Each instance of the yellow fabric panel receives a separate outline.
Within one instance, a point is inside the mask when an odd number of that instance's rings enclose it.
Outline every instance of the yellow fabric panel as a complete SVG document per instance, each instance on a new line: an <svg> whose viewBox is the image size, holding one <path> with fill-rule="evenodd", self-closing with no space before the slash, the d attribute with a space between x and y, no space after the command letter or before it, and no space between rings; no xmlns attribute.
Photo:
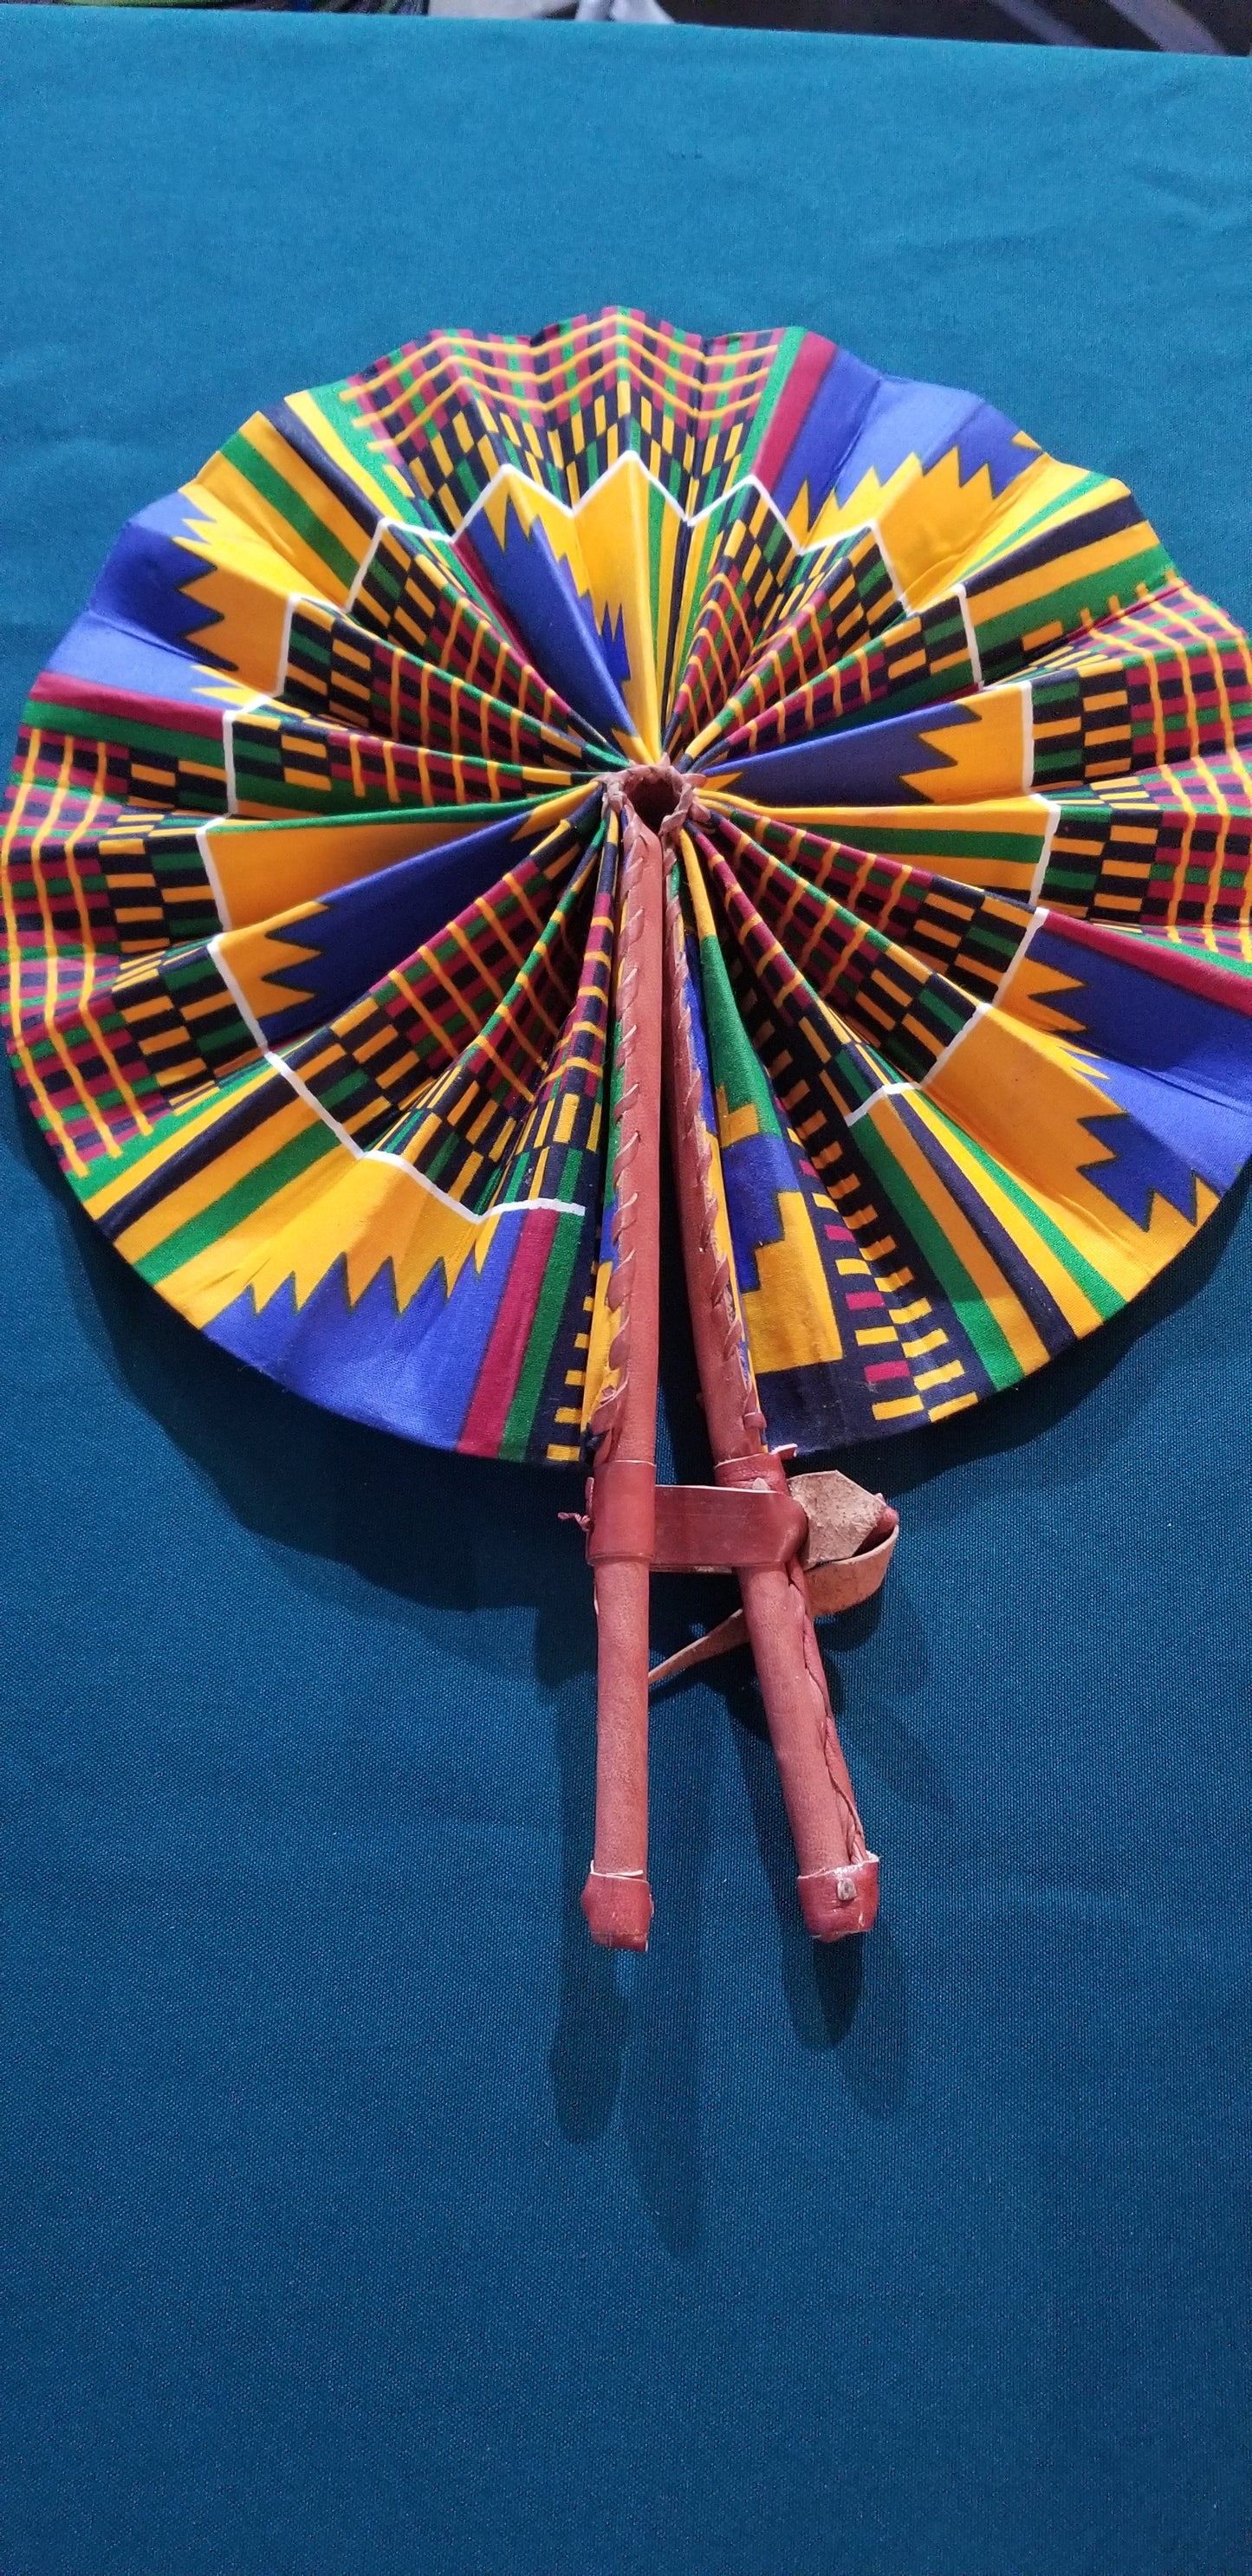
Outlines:
<svg viewBox="0 0 1252 2576"><path fill-rule="evenodd" d="M252 1090L270 1078L269 1067L262 1064L250 1080L230 1089L229 1094L195 1110L167 1112L163 1122L163 1133L147 1155L136 1162L129 1162L122 1174L108 1181L83 1198L86 1211L97 1220L133 1191L144 1186L170 1160L242 1104Z"/></svg>
<svg viewBox="0 0 1252 2576"><path fill-rule="evenodd" d="M803 1197L798 1192L780 1191L776 1200L783 1233L779 1240L758 1246L755 1254L758 1287L743 1291L741 1303L754 1368L759 1374L837 1361L843 1355L839 1331L818 1245Z"/></svg>
<svg viewBox="0 0 1252 2576"><path fill-rule="evenodd" d="M298 576L299 585L342 606L349 587L233 463L219 454L202 469L193 490L213 495L225 509L250 528L285 559ZM351 531L351 537L340 539L357 562L363 556L367 541L363 530L338 509L335 518ZM330 503L324 487L316 484L309 505L318 517L329 517ZM269 444L281 446L283 460L291 459L293 453L269 431ZM276 468L295 489L295 479L281 463ZM303 468L306 482L312 487L315 480ZM254 424L249 424L247 434L251 443ZM322 499L328 504L325 515L319 505Z"/></svg>
<svg viewBox="0 0 1252 2576"><path fill-rule="evenodd" d="M128 1226L116 1239L123 1257L137 1263L222 1197L253 1171L292 1142L295 1137L316 1123L317 1115L302 1098L292 1092L276 1112Z"/></svg>
<svg viewBox="0 0 1252 2576"><path fill-rule="evenodd" d="M962 483L959 452L954 446L925 473L920 472L878 510L876 523L889 564L912 607L943 594L956 579L980 540L985 541L999 511L988 466L983 466ZM1038 464L1029 468L1012 489L1019 494L1036 486L1041 470Z"/></svg>
<svg viewBox="0 0 1252 2576"><path fill-rule="evenodd" d="M259 923L223 933L211 946L255 1019L262 1021L312 997L310 988L300 984L298 967L316 957L318 950L300 942L298 924L318 917L322 907L314 902ZM269 979L281 975L286 979L280 984Z"/></svg>
<svg viewBox="0 0 1252 2576"><path fill-rule="evenodd" d="M577 508L576 523L579 546L598 626L606 613L613 626L621 613L630 675L621 690L638 738L641 758L659 757L661 733L655 639L652 624L649 537L649 506L652 487L638 456L628 451L615 469L596 484ZM667 513L678 524L678 511L670 504Z"/></svg>
<svg viewBox="0 0 1252 2576"><path fill-rule="evenodd" d="M969 1219L900 1118L890 1093L877 1097L866 1114L936 1222L999 1327L1024 1373L1045 1365L1048 1351L1022 1304ZM915 1107L922 1108L920 1095L912 1093Z"/></svg>
<svg viewBox="0 0 1252 2576"><path fill-rule="evenodd" d="M397 501L408 497L397 476L398 489L388 490L362 463L357 455L344 441L331 420L310 391L303 391L288 396L288 407L302 420L331 458L384 516L403 516L403 510L397 512Z"/></svg>
<svg viewBox="0 0 1252 2576"><path fill-rule="evenodd" d="M457 814L446 812L265 822L226 818L205 827L203 837L227 915L226 929L259 923L429 848L447 845L483 827L488 818L481 813ZM546 801L517 818L516 837L519 857L583 801L587 790L581 787Z"/></svg>
<svg viewBox="0 0 1252 2576"><path fill-rule="evenodd" d="M917 1098L922 1115L931 1100L985 1151L1003 1163L1075 1250L1125 1301L1132 1297L1190 1240L1195 1228L1157 1192L1152 1199L1149 1225L1140 1227L1089 1181L1082 1167L1113 1160L1113 1151L1081 1122L1115 1114L1116 1105L1084 1070L1081 1057L1066 1041L1012 1019L1011 1005L988 1010L967 1032ZM967 1168L1078 1332L1086 1332L1101 1319L1096 1309L1025 1215L970 1156ZM966 1167L964 1149L948 1132L944 1146Z"/></svg>
<svg viewBox="0 0 1252 2576"><path fill-rule="evenodd" d="M393 1160L357 1156L338 1146L266 1202L265 1206L163 1281L163 1292L196 1324L208 1323L250 1287L259 1308L290 1282L297 1306L302 1305L341 1257L345 1258L348 1300L354 1305L388 1262L392 1266L398 1303L403 1309L440 1264L449 1295L467 1259L483 1263L498 1223L520 1221L495 1215L478 1220L449 1205Z"/></svg>
<svg viewBox="0 0 1252 2576"><path fill-rule="evenodd" d="M963 702L958 720L930 729L919 719L922 740L943 755L943 765L906 774L905 782L930 804L967 803L983 797L1003 798L1026 792L1032 763L1029 685L1013 682L985 691L981 696Z"/></svg>
<svg viewBox="0 0 1252 2576"><path fill-rule="evenodd" d="M1030 793L946 808L941 822L946 844L939 855L925 847L937 827L915 807L787 807L787 824L820 832L850 848L871 852L882 847L891 859L987 891L1027 900L1046 842L1053 809L1045 798ZM768 821L768 809L752 805L747 798L702 788L702 799L711 806L730 805L741 816L760 814ZM979 845L998 835L1019 837L1028 844L1027 854L1018 859L986 855ZM958 848L961 830L969 832L968 851ZM957 849L947 846L947 835L957 839ZM893 846L902 838L906 847Z"/></svg>

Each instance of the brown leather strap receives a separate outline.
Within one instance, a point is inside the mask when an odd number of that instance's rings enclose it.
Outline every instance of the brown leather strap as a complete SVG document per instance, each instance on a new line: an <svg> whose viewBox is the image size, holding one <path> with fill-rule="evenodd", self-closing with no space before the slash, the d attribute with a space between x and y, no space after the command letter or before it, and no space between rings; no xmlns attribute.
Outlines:
<svg viewBox="0 0 1252 2576"><path fill-rule="evenodd" d="M813 1615L825 1616L851 1608L872 1596L881 1586L898 1540L898 1519L888 1506L882 1507L890 1526L878 1543L849 1558L805 1567ZM654 1687L703 1662L738 1648L747 1643L747 1625L741 1608L649 1670L649 1687Z"/></svg>
<svg viewBox="0 0 1252 2576"><path fill-rule="evenodd" d="M657 1571L727 1571L742 1567L786 1565L804 1544L808 1526L805 1513L788 1492L776 1492L757 1479L752 1485L726 1489L715 1486L656 1486L653 1463L614 1457L588 1488L587 1557L592 1565L621 1560L649 1564Z"/></svg>
<svg viewBox="0 0 1252 2576"><path fill-rule="evenodd" d="M802 1544L808 1528L805 1514L788 1493L779 1493L760 1484L737 1490L698 1486L670 1486L657 1488L654 1569L661 1571L719 1571L755 1566L786 1565Z"/></svg>

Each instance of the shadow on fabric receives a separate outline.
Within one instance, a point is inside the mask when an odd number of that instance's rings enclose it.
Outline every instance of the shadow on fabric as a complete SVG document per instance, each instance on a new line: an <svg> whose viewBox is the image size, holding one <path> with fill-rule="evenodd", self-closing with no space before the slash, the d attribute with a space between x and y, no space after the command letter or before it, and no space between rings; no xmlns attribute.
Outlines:
<svg viewBox="0 0 1252 2576"><path fill-rule="evenodd" d="M818 1948L807 1938L796 1903L794 1854L750 1660L742 1650L697 1683L659 1693L653 1723L653 1882L667 1928L641 1979L634 1965L590 1944L579 1905L593 1825L594 1614L576 1530L555 1520L582 1501L577 1475L435 1453L321 1410L239 1363L195 1332L120 1259L74 1202L24 1107L17 1105L15 1144L54 1205L69 1290L84 1331L117 1383L154 1418L237 1516L266 1543L292 1552L312 1589L345 1568L396 1602L459 1610L534 1604L536 1678L552 1698L560 1785L562 1910L558 2002L549 2062L555 2113L567 2139L587 2146L605 2134L617 2106L645 2208L660 2239L676 2255L695 2252L701 2235L700 2060L703 1885L711 1844L710 1799L719 1706L724 1709L777 1922L781 1983L794 2033L807 2051L836 2051L847 2088L871 2116L888 2116L904 2101L910 2062L904 1972L888 1919L871 1939ZM1136 1304L1036 1380L941 1429L839 1456L846 1471L899 1497L932 1486L950 1470L1021 1448L1077 1410L1145 1334L1200 1290L1220 1263L1252 1184L1245 1173L1193 1245ZM672 1274L664 1285L660 1473L697 1480L709 1473L685 1303ZM837 1662L865 1645L884 1617L898 1624L903 1660L926 1672L926 1638L900 1582L825 1630L836 1716L844 1703ZM951 1800L932 1754L896 1714L875 1719L874 1761L892 1785L915 1804L946 1816ZM722 1612L731 1596L717 1578L671 1578L654 1589L654 1641L667 1651ZM671 1192L664 1216L670 1241L678 1231Z"/></svg>

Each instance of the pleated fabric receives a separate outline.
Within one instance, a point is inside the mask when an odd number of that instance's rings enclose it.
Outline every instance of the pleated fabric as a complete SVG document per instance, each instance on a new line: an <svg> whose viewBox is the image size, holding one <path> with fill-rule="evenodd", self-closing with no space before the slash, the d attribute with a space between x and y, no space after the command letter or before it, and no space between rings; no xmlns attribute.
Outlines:
<svg viewBox="0 0 1252 2576"><path fill-rule="evenodd" d="M2 823L9 1046L27 1099L81 1202L132 1265L210 1338L322 1405L448 1449L570 1464L606 1382L619 828L605 789L626 764L667 760L692 774L697 798L678 853L690 992L726 1247L771 1442L814 1452L939 1420L1016 1382L1120 1309L1193 1237L1252 1151L1252 660L1242 631L1185 583L1124 484L1057 461L975 396L883 375L815 334L786 329L711 341L614 309L515 340L446 332L255 416L187 485L134 518L27 703Z"/></svg>

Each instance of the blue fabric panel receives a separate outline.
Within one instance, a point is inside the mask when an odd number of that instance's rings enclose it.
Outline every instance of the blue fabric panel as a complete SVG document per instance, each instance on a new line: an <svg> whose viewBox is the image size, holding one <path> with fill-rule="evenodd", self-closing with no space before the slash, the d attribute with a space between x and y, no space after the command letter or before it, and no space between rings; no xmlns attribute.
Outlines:
<svg viewBox="0 0 1252 2576"><path fill-rule="evenodd" d="M882 388L882 379L850 350L839 349L831 360L784 467L771 484L778 505L785 513L791 510L802 488L807 484L809 519L811 524L836 486L836 478L845 457L853 450L861 427Z"/></svg>
<svg viewBox="0 0 1252 2576"><path fill-rule="evenodd" d="M846 720L841 730L745 758L733 768L717 773L714 756L708 773L747 798L771 806L837 804L925 804L932 801L911 780L919 774L953 767L952 757L927 738L941 729L948 732L973 720L956 701L947 701L910 714L864 723Z"/></svg>
<svg viewBox="0 0 1252 2576"><path fill-rule="evenodd" d="M558 560L540 518L526 531L511 499L506 504L503 542L496 540L486 509L479 509L459 547L501 606L538 668L571 707L610 741L620 732L630 739L633 728L618 685L631 676L621 630L598 629L590 599L579 593L570 564Z"/></svg>
<svg viewBox="0 0 1252 2576"><path fill-rule="evenodd" d="M948 387L885 381L838 472L838 498L846 504L870 470L884 486L910 457L925 468L957 443L961 483L986 465L992 491L998 495L1031 463L1031 452L1015 443L1015 426L986 404Z"/></svg>
<svg viewBox="0 0 1252 2576"><path fill-rule="evenodd" d="M1239 1047L1235 1017L1203 994L1153 976L1145 1008L1145 982L1133 959L1114 958L1067 934L1064 918L1053 914L1030 942L1030 957L1068 979L1060 1009L1076 1044L1115 1064L1119 1062L1227 1104L1252 1109L1246 1050ZM1204 952L1198 942L1194 952L1203 962Z"/></svg>
<svg viewBox="0 0 1252 2576"><path fill-rule="evenodd" d="M155 642L140 629L126 625L115 614L103 615L87 608L45 659L45 667L104 687L160 699L167 705L221 703L220 673L175 643Z"/></svg>
<svg viewBox="0 0 1252 2576"><path fill-rule="evenodd" d="M265 1013L260 1023L269 1042L281 1045L326 1021L397 966L402 966L427 939L492 887L535 847L534 838L521 838L516 814L443 844L435 845L329 892L293 924L291 938L304 954L289 967L278 966L266 978L275 987L294 991L291 1004Z"/></svg>
<svg viewBox="0 0 1252 2576"><path fill-rule="evenodd" d="M576 1904L589 1850L593 1628L570 1483L428 1454L317 1412L188 1332L75 1214L5 1089L0 1326L6 1745L0 2560L6 2576L1249 2576L1249 1908L1248 1598L1252 1228L1243 1191L1144 1305L977 1422L850 1461L900 1499L906 1536L880 1607L844 1623L840 1720L883 1871L883 1915L862 1956L805 1941L773 1764L742 1669L663 1698L653 1725L655 1938L641 1962L592 1952ZM1127 478L1192 581L1251 615L1252 65L1142 55L620 29L17 8L0 11L1 692L6 726L126 520L177 483L253 410L441 323L524 329L612 298L703 330L803 323L884 371L968 386L1054 451ZM656 1584L657 1643L725 1597L712 1585ZM669 1427L683 1469L701 1467L694 1405Z"/></svg>
<svg viewBox="0 0 1252 2576"><path fill-rule="evenodd" d="M135 516L120 535L91 597L90 608L100 617L161 637L181 650L203 653L205 631L221 621L219 613L202 600L186 596L186 586L205 575L205 561L184 542L198 524L192 507L180 492L166 496ZM75 671L73 661L53 665Z"/></svg>

